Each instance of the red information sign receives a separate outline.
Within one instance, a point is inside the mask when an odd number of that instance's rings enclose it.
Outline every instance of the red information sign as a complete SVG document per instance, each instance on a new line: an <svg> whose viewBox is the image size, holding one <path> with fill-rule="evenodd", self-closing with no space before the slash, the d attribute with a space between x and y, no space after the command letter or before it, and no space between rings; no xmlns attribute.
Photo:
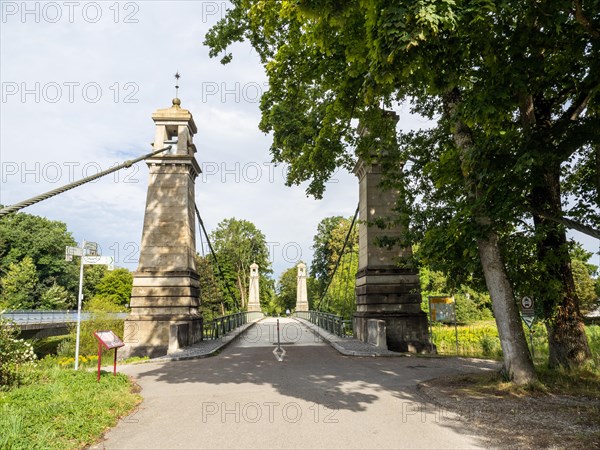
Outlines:
<svg viewBox="0 0 600 450"><path fill-rule="evenodd" d="M99 340L106 349L118 348L124 346L124 344L118 336L113 333L115 332L109 331L98 331L94 333L95 337Z"/></svg>
<svg viewBox="0 0 600 450"><path fill-rule="evenodd" d="M102 348L110 349L114 349L114 360L113 375L117 376L116 375L117 349L125 345L122 341L113 331L108 330L106 331L100 331L94 332L94 336L98 341L98 369L97 380L99 381L100 377L100 373L102 353Z"/></svg>

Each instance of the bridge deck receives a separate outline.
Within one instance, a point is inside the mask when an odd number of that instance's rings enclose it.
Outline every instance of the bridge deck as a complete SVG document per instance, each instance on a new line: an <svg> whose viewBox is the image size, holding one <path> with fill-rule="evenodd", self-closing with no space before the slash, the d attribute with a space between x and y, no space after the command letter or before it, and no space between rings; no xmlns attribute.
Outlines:
<svg viewBox="0 0 600 450"><path fill-rule="evenodd" d="M281 319L281 337L286 354L282 362L278 362L273 353L276 331L275 319L264 319L214 358L124 366L120 370L133 376L141 386L144 400L138 411L123 419L96 448L471 448L485 446L485 442L467 433L466 425L450 414L439 410L420 396L416 386L419 382L439 376L497 368L495 363L454 358L368 358L343 356L314 335L305 325L291 319Z"/></svg>

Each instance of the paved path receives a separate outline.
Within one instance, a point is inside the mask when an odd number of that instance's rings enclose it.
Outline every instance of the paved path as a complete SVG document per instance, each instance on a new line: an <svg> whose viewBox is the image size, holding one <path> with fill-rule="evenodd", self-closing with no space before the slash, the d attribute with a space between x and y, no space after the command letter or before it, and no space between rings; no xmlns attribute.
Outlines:
<svg viewBox="0 0 600 450"><path fill-rule="evenodd" d="M123 419L96 448L413 448L477 448L486 444L479 438L465 434L463 425L458 418L423 401L416 388L417 383L438 376L496 368L495 363L459 358L434 358L404 357L392 358L350 357L341 355L307 329L305 325L291 319L280 319L280 331L285 355L282 362L278 362L273 353L276 331L276 319L265 319L250 329L216 357L196 360L163 362L125 366L120 370L133 376L141 386L144 399L138 411Z"/></svg>
<svg viewBox="0 0 600 450"><path fill-rule="evenodd" d="M237 328L231 331L227 334L216 339L210 340L203 340L190 346L179 349L165 356L153 359L152 362L165 361L176 361L196 359L209 357L214 355L233 342L249 328L253 326L260 319L256 319Z"/></svg>
<svg viewBox="0 0 600 450"><path fill-rule="evenodd" d="M341 337L329 332L325 329L321 328L307 320L296 317L295 319L315 334L317 335L343 355L350 356L397 356L405 356L404 354L390 351L386 349L380 349L372 345L351 337Z"/></svg>

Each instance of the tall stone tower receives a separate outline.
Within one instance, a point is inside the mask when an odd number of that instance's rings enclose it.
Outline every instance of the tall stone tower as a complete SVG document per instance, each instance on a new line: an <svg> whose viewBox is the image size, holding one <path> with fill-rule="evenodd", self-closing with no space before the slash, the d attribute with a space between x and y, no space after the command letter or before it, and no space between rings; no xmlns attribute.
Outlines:
<svg viewBox="0 0 600 450"><path fill-rule="evenodd" d="M170 324L180 323L186 331L188 346L202 339L202 319L199 313L199 280L196 266L195 225L195 181L201 170L195 158L196 149L193 143L193 136L197 131L192 115L188 110L181 108L179 98L174 98L170 108L158 109L152 116L156 129L153 147L159 149L171 145L172 149L147 160L149 171L149 180L138 270L134 273L133 288L131 298L131 312L125 323L126 354L155 357L166 354L168 348Z"/></svg>
<svg viewBox="0 0 600 450"><path fill-rule="evenodd" d="M381 168L377 163L367 164L359 159L354 171L359 180L360 199L359 204L359 263L356 281L357 309L354 319L355 326L354 335L362 341L367 341L367 320L372 319L384 320L386 324L387 345L390 350L397 351L423 352L430 350L427 316L421 309L421 298L418 271L412 268L402 268L397 264L411 255L411 248L400 249L397 245L390 248L377 245L383 237L397 238L403 236L403 229L397 225L389 225L399 193L381 188L382 173ZM384 229L379 226L382 222L388 224Z"/></svg>
<svg viewBox="0 0 600 450"><path fill-rule="evenodd" d="M297 266L297 289L296 312L301 311L308 311L309 307L307 295L307 280L306 265L301 261Z"/></svg>
<svg viewBox="0 0 600 450"><path fill-rule="evenodd" d="M250 312L260 312L261 310L260 302L259 279L259 271L258 273L259 266L254 262L250 267L249 292L249 297L247 311Z"/></svg>

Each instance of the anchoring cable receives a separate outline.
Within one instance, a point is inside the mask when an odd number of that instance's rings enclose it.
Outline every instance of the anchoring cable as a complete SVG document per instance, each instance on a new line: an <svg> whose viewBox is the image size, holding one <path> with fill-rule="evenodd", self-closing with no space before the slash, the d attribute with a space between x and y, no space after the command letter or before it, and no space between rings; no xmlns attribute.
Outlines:
<svg viewBox="0 0 600 450"><path fill-rule="evenodd" d="M166 147L152 152L132 160L127 161L119 165L96 174L82 179L45 193L6 207L0 210L0 217L20 210L21 209L63 193L69 190L100 178L117 171L131 166L136 163L149 158L157 154L171 149L171 145Z"/></svg>
<svg viewBox="0 0 600 450"><path fill-rule="evenodd" d="M350 226L347 234L341 251L336 262L332 275L329 279L325 289L319 300L319 310L322 311L322 302L326 295L329 288L338 268L347 245L353 229L358 215L359 211L360 204L357 207Z"/></svg>
<svg viewBox="0 0 600 450"><path fill-rule="evenodd" d="M235 306L239 307L236 297L233 295L222 270L215 252L212 246L212 244L208 235L196 204L194 204L196 215L198 219L199 224L204 234L208 244L211 253L215 261L218 271L230 297L231 297Z"/></svg>

